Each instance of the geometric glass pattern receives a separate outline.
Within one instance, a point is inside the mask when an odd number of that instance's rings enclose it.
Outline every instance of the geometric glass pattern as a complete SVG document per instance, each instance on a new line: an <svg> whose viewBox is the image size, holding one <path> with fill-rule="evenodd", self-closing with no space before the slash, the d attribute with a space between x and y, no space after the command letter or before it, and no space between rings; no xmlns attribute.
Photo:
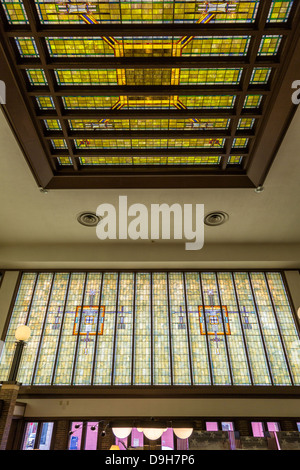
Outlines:
<svg viewBox="0 0 300 470"><path fill-rule="evenodd" d="M172 386L230 385L249 386L285 386L300 385L300 344L299 331L281 272L241 271L191 271L163 271L23 272L11 313L0 370L0 380L7 380L15 349L14 331L19 324L27 324L31 329L31 335L23 354L17 379L25 385Z"/></svg>
<svg viewBox="0 0 300 470"><path fill-rule="evenodd" d="M32 123L37 132L34 141L37 153L28 148L27 137L22 126L16 126L19 140L24 142L24 153L30 153L35 162L34 171L40 173L39 150L46 155L42 163L50 168L50 180L54 178L56 188L66 185L64 175L68 171L74 185L79 179L85 185L91 185L91 174L100 180L108 176L103 166L111 166L124 181L137 181L126 166L140 166L141 175L152 183L156 175L146 169L148 165L166 166L163 180L174 185L174 172L189 185L197 173L209 185L219 184L220 179L209 179L217 172L226 180L225 186L237 184L247 188L264 165L255 161L262 138L267 128L259 125L266 112L267 118L277 120L271 108L271 94L280 88L280 77L295 59L284 52L295 47L298 12L297 2L273 0L214 1L182 0L110 0L81 2L77 0L0 0L1 28L5 53L0 61L0 69L12 61L17 77L11 83L20 96L27 96L26 100L18 100L18 109L9 113L12 121L18 118L19 112ZM268 146L263 158L271 161L272 146ZM171 166L184 165L192 168L182 168L182 174ZM110 175L105 184L118 184ZM11 76L13 67L6 72ZM286 104L286 113L291 112Z"/></svg>

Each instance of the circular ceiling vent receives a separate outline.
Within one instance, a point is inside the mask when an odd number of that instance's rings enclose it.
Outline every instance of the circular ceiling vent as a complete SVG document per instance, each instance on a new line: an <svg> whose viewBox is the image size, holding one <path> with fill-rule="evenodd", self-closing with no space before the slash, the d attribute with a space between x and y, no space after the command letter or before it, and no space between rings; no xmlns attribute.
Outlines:
<svg viewBox="0 0 300 470"><path fill-rule="evenodd" d="M218 212L212 212L206 215L204 221L206 225L212 226L216 226L221 225L227 221L229 217L227 213L220 211L216 211Z"/></svg>
<svg viewBox="0 0 300 470"><path fill-rule="evenodd" d="M77 218L78 222L84 226L93 227L95 226L100 222L101 218L94 213L92 212L82 212Z"/></svg>

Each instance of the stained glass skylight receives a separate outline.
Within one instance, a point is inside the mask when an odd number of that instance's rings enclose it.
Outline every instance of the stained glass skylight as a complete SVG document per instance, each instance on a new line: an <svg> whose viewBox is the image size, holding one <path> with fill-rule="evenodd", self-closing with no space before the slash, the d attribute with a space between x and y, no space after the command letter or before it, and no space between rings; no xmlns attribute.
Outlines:
<svg viewBox="0 0 300 470"><path fill-rule="evenodd" d="M0 366L0 381L7 380L15 347L15 330L17 325L26 323L31 329L31 335L23 354L17 380L24 385L54 385L132 386L227 386L229 392L231 386L256 387L288 387L300 385L300 367L298 357L300 340L293 309L290 304L283 276L280 272L259 272L164 271L90 272L77 271L73 272L23 272L6 333L4 353Z"/></svg>
<svg viewBox="0 0 300 470"><path fill-rule="evenodd" d="M234 165L236 174L244 175L254 157L256 146L251 145L263 127L259 125L270 105L270 97L282 71L288 67L283 65L287 49L293 51L293 32L297 27L295 21L298 6L295 1L259 0L231 1L161 0L137 1L113 0L80 2L82 0L0 0L1 17L3 21L2 32L10 56L7 62L14 62L19 76L17 81L21 96L28 93L27 103L31 103L29 114L35 111L34 128L39 130L46 158L56 176L65 167L71 166L75 177L85 179L84 174L77 169L88 164L102 175L96 167L127 161L128 154L121 155L123 150L132 149L131 167L139 158L145 168L157 162L157 166L163 166L163 155L156 155L154 151L176 148L180 149L180 155L168 155L165 165L169 168L173 157L179 158L196 171L192 158L204 165L205 158L216 159L218 170L224 173ZM152 151L147 159L147 149ZM115 151L113 161L110 151Z"/></svg>

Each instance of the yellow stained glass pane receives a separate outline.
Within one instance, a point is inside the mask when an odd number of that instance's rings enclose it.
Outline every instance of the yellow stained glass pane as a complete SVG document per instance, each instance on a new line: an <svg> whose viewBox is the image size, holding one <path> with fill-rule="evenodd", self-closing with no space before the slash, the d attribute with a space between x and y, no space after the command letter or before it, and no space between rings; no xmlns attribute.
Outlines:
<svg viewBox="0 0 300 470"><path fill-rule="evenodd" d="M47 85L47 80L43 69L27 69L26 71L31 85Z"/></svg>
<svg viewBox="0 0 300 470"><path fill-rule="evenodd" d="M248 118L242 118L239 120L238 127L236 128L241 129L251 129L253 127L255 120L256 119Z"/></svg>
<svg viewBox="0 0 300 470"><path fill-rule="evenodd" d="M21 24L28 23L28 19L22 1L18 0L7 1L1 0L1 2L4 8L5 13L10 24Z"/></svg>
<svg viewBox="0 0 300 470"><path fill-rule="evenodd" d="M36 97L36 100L40 109L55 109L55 108L52 97L46 96L38 96L40 97Z"/></svg>
<svg viewBox="0 0 300 470"><path fill-rule="evenodd" d="M293 0L291 1L278 1L276 0L272 2L272 3L268 19L269 22L285 22L287 21L293 4Z"/></svg>
<svg viewBox="0 0 300 470"><path fill-rule="evenodd" d="M188 108L201 108L205 109L226 108L232 108L234 105L236 97L231 95L225 95L221 96L218 95L214 96L186 96L180 97L180 102Z"/></svg>
<svg viewBox="0 0 300 470"><path fill-rule="evenodd" d="M262 95L247 95L245 99L244 106L244 108L257 108L260 106L262 99Z"/></svg>
<svg viewBox="0 0 300 470"><path fill-rule="evenodd" d="M67 148L67 145L65 140L63 139L52 139L51 141L54 148L55 149L63 149Z"/></svg>
<svg viewBox="0 0 300 470"><path fill-rule="evenodd" d="M58 120L54 119L46 119L48 120L44 120L45 125L48 130L60 130L61 128L60 122Z"/></svg>
<svg viewBox="0 0 300 470"><path fill-rule="evenodd" d="M249 50L250 37L246 36L229 37L223 36L219 37L215 36L213 37L194 37L182 50L182 56L245 56Z"/></svg>
<svg viewBox="0 0 300 470"><path fill-rule="evenodd" d="M259 1L253 0L231 5L231 8L227 9L222 5L215 3L209 4L195 0L190 0L189 2L172 0L168 1L151 1L142 3L138 1L121 1L113 0L108 3L97 4L95 1L88 4L84 2L70 5L68 2L54 3L35 0L41 23L45 24L58 23L82 23L82 19L79 14L87 14L92 16L92 22L103 23L168 23L173 22L180 23L198 22L205 21L206 15L215 10L217 5L217 13L212 21L219 23L242 23L255 21Z"/></svg>
<svg viewBox="0 0 300 470"><path fill-rule="evenodd" d="M26 37L22 38L21 37L19 38L15 38L15 41L19 51L21 57L39 57L38 53L34 39L29 37L27 39Z"/></svg>
<svg viewBox="0 0 300 470"><path fill-rule="evenodd" d="M246 148L248 144L249 139L245 138L235 138L233 142L233 148Z"/></svg>
<svg viewBox="0 0 300 470"><path fill-rule="evenodd" d="M46 43L51 57L82 57L89 56L93 57L100 56L114 56L114 51L112 47L105 41L101 38L97 37L86 38L82 37L74 38L58 38L50 37L46 39Z"/></svg>
<svg viewBox="0 0 300 470"><path fill-rule="evenodd" d="M211 147L220 148L224 147L225 139L200 139L194 138L196 139L82 139L84 140L75 139L75 144L76 148L84 149L88 148L95 149L102 149L109 148L107 149L146 148L213 148Z"/></svg>
<svg viewBox="0 0 300 470"><path fill-rule="evenodd" d="M210 85L233 84L238 84L242 73L242 69L217 69L212 68L208 69L180 69L180 84L191 84Z"/></svg>
<svg viewBox="0 0 300 470"><path fill-rule="evenodd" d="M250 84L266 84L268 81L272 70L271 68L263 67L255 67L253 70L252 76L251 77Z"/></svg>
<svg viewBox="0 0 300 470"><path fill-rule="evenodd" d="M241 164L243 157L241 156L230 156L229 159L228 164L231 165L236 165Z"/></svg>
<svg viewBox="0 0 300 470"><path fill-rule="evenodd" d="M84 97L78 96L80 97L67 96L69 97L63 97L63 102L66 109L109 109L118 101L119 97L115 96L116 97L93 97L95 96L90 97L82 96Z"/></svg>
<svg viewBox="0 0 300 470"><path fill-rule="evenodd" d="M59 157L57 158L59 165L72 165L71 159L68 157Z"/></svg>
<svg viewBox="0 0 300 470"><path fill-rule="evenodd" d="M175 156L171 157L163 156L158 157L81 157L79 158L81 165L94 165L98 166L123 165L144 166L167 165L171 166L182 165L219 165L221 160L221 156L199 156L195 157L191 156Z"/></svg>
<svg viewBox="0 0 300 470"><path fill-rule="evenodd" d="M81 129L92 130L100 129L107 130L183 130L196 130L201 129L205 130L216 129L228 129L230 121L229 119L211 119L199 119L195 120L189 119L117 119L103 120L89 119L81 120L77 119L69 120L69 125L72 130L83 130Z"/></svg>
<svg viewBox="0 0 300 470"><path fill-rule="evenodd" d="M59 85L117 85L118 83L116 70L100 70L86 69L78 70L74 69L70 70L60 69L62 70L55 70L55 74L57 81Z"/></svg>
<svg viewBox="0 0 300 470"><path fill-rule="evenodd" d="M282 39L282 35L263 35L262 39L258 53L258 55L262 56L267 55L276 55L278 52Z"/></svg>

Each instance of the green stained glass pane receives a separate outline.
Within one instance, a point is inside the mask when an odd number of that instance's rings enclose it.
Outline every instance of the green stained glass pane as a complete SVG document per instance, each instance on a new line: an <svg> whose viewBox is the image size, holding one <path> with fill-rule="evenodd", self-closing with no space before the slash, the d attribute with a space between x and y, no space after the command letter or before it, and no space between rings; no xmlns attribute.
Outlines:
<svg viewBox="0 0 300 470"><path fill-rule="evenodd" d="M131 385L132 369L132 350L133 316L134 301L135 281L135 277L133 273L121 273L119 281L118 304L118 309L116 323L116 338L114 358L113 383L115 385Z"/></svg>
<svg viewBox="0 0 300 470"><path fill-rule="evenodd" d="M154 385L171 385L170 349L169 322L168 295L167 274L165 273L152 273L152 294L153 328L153 377Z"/></svg>
<svg viewBox="0 0 300 470"><path fill-rule="evenodd" d="M230 385L231 381L228 358L226 353L227 337L231 332L228 314L228 310L224 307L221 306L218 291L216 278L214 273L203 272L201 275L202 288L203 292L204 305L200 307L200 324L206 326L202 331L207 337L207 341L210 359L212 366L212 381L213 385Z"/></svg>
<svg viewBox="0 0 300 470"><path fill-rule="evenodd" d="M151 329L151 273L138 273L136 275L135 298L135 309L134 332L134 347L133 352L134 356L133 369L133 385L147 385L151 384L151 372L152 368L151 361L152 356L151 339L152 330Z"/></svg>
<svg viewBox="0 0 300 470"><path fill-rule="evenodd" d="M263 56L276 55L278 52L282 39L282 35L264 35L262 38L260 46L258 53L259 56Z"/></svg>
<svg viewBox="0 0 300 470"><path fill-rule="evenodd" d="M224 272L225 273L218 273L217 278L219 287L219 291L222 307L224 326L227 333L225 337L228 350L228 354L230 359L230 364L232 375L233 385L251 385L251 378L245 345L243 335L243 326L238 307L233 283L232 274Z"/></svg>
<svg viewBox="0 0 300 470"><path fill-rule="evenodd" d="M33 384L36 385L50 385L51 383L53 371L59 338L61 328L68 285L69 275L68 273L55 273L54 280L49 303L45 318L45 322L41 336L39 353Z"/></svg>
<svg viewBox="0 0 300 470"><path fill-rule="evenodd" d="M22 38L21 37L19 38L15 38L16 45L17 45L20 56L24 58L35 57L39 57L39 56L36 45L34 39L29 37L27 39L26 37Z"/></svg>
<svg viewBox="0 0 300 470"><path fill-rule="evenodd" d="M26 323L29 327L31 331L30 338L30 342L29 340L25 349L24 347L18 375L18 380L23 384L29 385L31 382L37 356L40 339L43 329L44 319L47 311L47 307L52 287L53 273L40 273L37 280L28 318Z"/></svg>
<svg viewBox="0 0 300 470"><path fill-rule="evenodd" d="M97 341L95 358L94 385L111 385L112 379L112 371L114 348L114 343L116 319L117 314L121 312L121 310L117 304L118 278L118 273L103 273L101 304L104 310L105 318L104 316L103 331L100 340Z"/></svg>
<svg viewBox="0 0 300 470"><path fill-rule="evenodd" d="M169 273L168 277L169 291L170 316L172 355L173 385L191 385L189 351L187 315L186 313L184 283L183 273Z"/></svg>
<svg viewBox="0 0 300 470"><path fill-rule="evenodd" d="M290 306L286 290L281 273L270 272L266 274L271 296L280 331L284 342L285 348L293 378L294 385L300 385L300 342L291 307Z"/></svg>
<svg viewBox="0 0 300 470"><path fill-rule="evenodd" d="M9 1L1 0L1 2L4 8L5 13L9 23L12 24L27 24L28 20L23 3L21 0L15 0Z"/></svg>
<svg viewBox="0 0 300 470"><path fill-rule="evenodd" d="M8 380L10 370L15 350L15 332L18 326L27 323L27 319L30 312L30 307L37 277L37 273L24 273L21 278L21 279L9 324L0 363L0 380Z"/></svg>
<svg viewBox="0 0 300 470"><path fill-rule="evenodd" d="M253 384L256 385L271 385L271 380L268 367L268 362L265 353L263 338L261 334L259 314L256 309L255 303L249 278L247 273L239 272L241 273L234 273L234 278L237 300L241 317L247 350L249 358Z"/></svg>
<svg viewBox="0 0 300 470"><path fill-rule="evenodd" d="M256 301L258 311L263 334L273 378L274 385L291 385L291 380L287 366L283 347L281 341L275 314L268 291L265 277L263 273L251 273L250 276Z"/></svg>
<svg viewBox="0 0 300 470"><path fill-rule="evenodd" d="M27 69L26 72L29 79L31 85L47 85L47 80L43 69Z"/></svg>
<svg viewBox="0 0 300 470"><path fill-rule="evenodd" d="M71 274L70 282L68 291L67 302L66 300L64 315L61 327L60 337L60 341L57 356L56 367L54 373L53 385L71 385L76 348L78 341L78 326L80 319L81 306L83 302L86 276L86 273L75 273L77 272Z"/></svg>
<svg viewBox="0 0 300 470"><path fill-rule="evenodd" d="M74 369L74 385L91 385L94 359L95 344L97 340L101 340L102 329L104 325L105 315L104 308L100 305L100 300L102 277L102 273L88 273L85 288L85 294L82 307L77 310L76 328L75 331L78 337L78 341Z"/></svg>
<svg viewBox="0 0 300 470"><path fill-rule="evenodd" d="M268 22L285 22L288 20L291 9L294 2L293 1L282 1L274 0L272 3L268 17Z"/></svg>
<svg viewBox="0 0 300 470"><path fill-rule="evenodd" d="M261 67L255 67L253 70L250 82L250 84L267 84L272 70L271 68Z"/></svg>
<svg viewBox="0 0 300 470"><path fill-rule="evenodd" d="M193 385L210 385L211 383L208 354L207 345L207 341L205 325L202 321L202 318L200 314L202 304L203 306L200 284L200 278L199 273L193 272L188 272L184 274L185 280L186 297L188 316L188 322L190 342L191 356L191 363L193 374Z"/></svg>

